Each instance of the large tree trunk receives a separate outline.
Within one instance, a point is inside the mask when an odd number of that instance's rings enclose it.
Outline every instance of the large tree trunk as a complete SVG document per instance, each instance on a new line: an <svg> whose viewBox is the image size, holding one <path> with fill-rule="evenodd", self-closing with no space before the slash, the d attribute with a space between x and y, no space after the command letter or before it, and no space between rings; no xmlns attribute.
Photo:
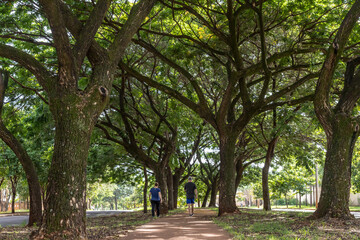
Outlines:
<svg viewBox="0 0 360 240"><path fill-rule="evenodd" d="M147 171L145 166L143 166L144 176L145 182L144 182L143 199L144 203L143 201L143 208L144 208L143 212L146 213L147 213L147 204L148 188L148 178Z"/></svg>
<svg viewBox="0 0 360 240"><path fill-rule="evenodd" d="M4 210L7 211L8 211L9 207L9 203L11 196L9 189L6 189L5 194L5 203Z"/></svg>
<svg viewBox="0 0 360 240"><path fill-rule="evenodd" d="M119 210L118 209L117 196L115 192L114 196L114 200L115 210Z"/></svg>
<svg viewBox="0 0 360 240"><path fill-rule="evenodd" d="M169 165L167 165L166 169L167 173L167 177L168 195L168 208L169 210L173 210L174 208L174 200L175 202L174 196L173 179L173 177L171 169Z"/></svg>
<svg viewBox="0 0 360 240"><path fill-rule="evenodd" d="M2 196L2 191L1 187L5 179L3 176L0 180L0 210L2 213L3 209L3 205Z"/></svg>
<svg viewBox="0 0 360 240"><path fill-rule="evenodd" d="M239 158L236 164L236 172L235 187L235 191L238 188L241 181L243 177L243 173L245 168L243 164L243 159L241 158Z"/></svg>
<svg viewBox="0 0 360 240"><path fill-rule="evenodd" d="M15 205L16 195L16 191L18 180L16 175L15 175L11 177L10 177L12 192L12 204L11 208L12 213L15 213ZM20 205L20 202L19 203Z"/></svg>
<svg viewBox="0 0 360 240"><path fill-rule="evenodd" d="M201 206L203 208L207 207L206 206L206 204L208 200L211 189L210 186L208 186L205 194L203 202Z"/></svg>
<svg viewBox="0 0 360 240"><path fill-rule="evenodd" d="M181 175L176 172L175 173L173 176L173 195L174 205L174 209L177 209L177 204L178 194L180 182Z"/></svg>
<svg viewBox="0 0 360 240"><path fill-rule="evenodd" d="M236 192L235 185L235 174L236 174L234 161L235 149L236 136L230 136L228 134L223 136L220 135L220 182L219 187L220 191L219 208L219 216L225 213L231 213L236 211L237 209L235 201L235 196Z"/></svg>
<svg viewBox="0 0 360 240"><path fill-rule="evenodd" d="M263 208L265 211L269 211L271 210L270 199L269 189L268 182L268 175L271 162L274 155L274 152L277 140L278 140L278 137L275 137L269 142L265 160L265 162L264 166L262 170L262 185L263 199L264 203L263 204Z"/></svg>
<svg viewBox="0 0 360 240"><path fill-rule="evenodd" d="M162 202L160 206L160 212L161 214L165 214L168 213L168 198L167 179L167 175L163 168L159 167L157 169L153 170L154 172L155 178L159 185L160 190L161 188Z"/></svg>
<svg viewBox="0 0 360 240"><path fill-rule="evenodd" d="M95 119L92 113L87 112L79 107L80 103L74 98L69 98L70 102L65 102L60 100L53 103L52 111L55 119L55 127L56 125L54 152L51 166L48 177L48 186L46 194L44 217L43 222L35 239L42 239L42 237L53 239L62 239L67 238L86 239L86 173L86 167L90 138Z"/></svg>
<svg viewBox="0 0 360 240"><path fill-rule="evenodd" d="M342 22L334 38L333 42L328 49L326 58L322 67L316 88L314 100L314 106L317 118L323 127L327 137L327 148L322 185L320 199L317 209L311 218L316 218L328 217L348 219L352 217L349 210L349 200L351 181L351 164L353 147L358 136L358 121L353 115L353 109L360 97L360 77L357 70L360 63L360 58L357 57L347 63L345 74L345 78L342 92L334 108L330 103L330 95L333 84L333 78L338 62L347 43L354 26L357 24L360 16L360 1L356 0Z"/></svg>
<svg viewBox="0 0 360 240"><path fill-rule="evenodd" d="M1 212L5 211L3 209L3 207L4 205L2 200L3 198L3 191L4 190L0 189L0 204Z"/></svg>
<svg viewBox="0 0 360 240"><path fill-rule="evenodd" d="M351 161L353 152L352 151L358 135L357 132L353 132L352 124L350 119L340 114L338 114L336 119L332 125L333 126L331 130L333 134L331 138L328 138L326 158L325 163L320 198L317 209L313 215L313 218L329 217L346 219L352 217L349 208L349 201L351 182Z"/></svg>
<svg viewBox="0 0 360 240"><path fill-rule="evenodd" d="M216 198L218 191L218 178L215 178L213 182L212 181L211 193L210 198L210 202L208 206L209 207L216 207Z"/></svg>

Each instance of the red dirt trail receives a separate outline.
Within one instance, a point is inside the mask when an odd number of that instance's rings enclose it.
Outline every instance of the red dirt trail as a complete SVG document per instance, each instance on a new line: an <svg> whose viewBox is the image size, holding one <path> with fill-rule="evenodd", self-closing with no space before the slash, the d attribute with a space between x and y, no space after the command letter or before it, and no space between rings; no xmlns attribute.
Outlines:
<svg viewBox="0 0 360 240"><path fill-rule="evenodd" d="M184 213L165 217L161 217L141 226L130 232L122 239L127 240L147 240L145 239L162 240L168 239L175 240L230 240L231 236L224 230L219 227L205 216L215 216L216 212L206 209L195 209L194 216L191 217Z"/></svg>

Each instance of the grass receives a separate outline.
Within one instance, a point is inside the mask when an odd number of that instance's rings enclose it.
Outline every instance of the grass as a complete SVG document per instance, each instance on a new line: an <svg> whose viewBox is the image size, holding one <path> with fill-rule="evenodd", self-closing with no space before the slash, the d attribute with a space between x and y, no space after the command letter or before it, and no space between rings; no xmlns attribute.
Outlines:
<svg viewBox="0 0 360 240"><path fill-rule="evenodd" d="M151 213L151 209L145 214L141 211L128 212L107 216L103 216L87 218L87 231L88 239L91 240L108 239L106 240L114 239L118 239L122 236L125 236L127 232L134 229L138 226L152 221ZM37 227L30 227L32 228L25 227L26 223L22 223L20 226L12 227L0 227L0 240L25 240L29 239L29 236L32 231L37 230ZM166 216L172 215L177 213L184 212L184 208L181 209L171 210Z"/></svg>
<svg viewBox="0 0 360 240"><path fill-rule="evenodd" d="M271 207L274 209L300 209L299 206L293 205L288 205L288 207L287 207L284 205L272 205ZM314 210L316 209L315 206L303 205L302 204L301 209L307 209ZM360 206L351 206L349 207L350 211L360 211ZM252 209L257 209L258 207L256 206L252 206L250 207L246 207ZM261 208L263 207L261 206L259 207Z"/></svg>
<svg viewBox="0 0 360 240"><path fill-rule="evenodd" d="M17 210L16 209L15 214L18 213L27 213L30 211L27 209L19 209L21 210ZM11 211L11 210L4 212L0 212L0 214L12 214Z"/></svg>
<svg viewBox="0 0 360 240"><path fill-rule="evenodd" d="M214 218L215 223L227 231L236 239L265 239L280 240L311 239L317 240L318 239L341 239L360 239L360 219L358 219L343 221L331 219L325 220L308 220L307 217L312 213L284 212L267 212L250 209L241 209L240 213L231 214L227 214L223 216Z"/></svg>

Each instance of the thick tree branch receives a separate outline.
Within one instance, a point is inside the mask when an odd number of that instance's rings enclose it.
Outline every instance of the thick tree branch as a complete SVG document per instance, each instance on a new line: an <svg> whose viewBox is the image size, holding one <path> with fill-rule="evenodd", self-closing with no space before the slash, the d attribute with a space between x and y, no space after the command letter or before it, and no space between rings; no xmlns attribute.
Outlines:
<svg viewBox="0 0 360 240"><path fill-rule="evenodd" d="M119 32L116 36L113 43L110 46L108 50L109 56L113 64L117 65L124 53L126 48L131 41L133 35L137 32L146 16L149 14L156 1L157 0L140 0L136 5L132 7L130 14L126 22Z"/></svg>
<svg viewBox="0 0 360 240"><path fill-rule="evenodd" d="M200 101L199 103L203 108L207 108L206 112L207 111L210 111L207 106L207 102L203 92L194 78L187 70L177 64L173 61L162 54L154 47L144 41L140 40L133 40L133 41L146 49L158 57L167 64L175 69L182 75L188 79L195 90L196 93Z"/></svg>
<svg viewBox="0 0 360 240"><path fill-rule="evenodd" d="M123 69L132 76L141 82L145 83L150 86L155 88L173 97L195 112L197 113L213 126L216 126L215 119L214 121L214 116L209 112L204 112L200 106L189 99L183 96L182 94L175 90L162 84L155 81L148 77L142 75L133 69L132 69L122 62L118 63L122 69Z"/></svg>
<svg viewBox="0 0 360 240"><path fill-rule="evenodd" d="M52 77L51 73L47 71L45 67L33 57L30 55L20 50L10 46L5 45L0 43L0 56L17 62L33 74L39 82L42 87L47 91L52 87L55 82L55 78Z"/></svg>
<svg viewBox="0 0 360 240"><path fill-rule="evenodd" d="M94 37L104 18L107 11L110 6L111 0L99 0L95 6L88 19L80 32L75 45L74 50L76 57L77 69L80 69L81 65L92 43L93 43Z"/></svg>
<svg viewBox="0 0 360 240"><path fill-rule="evenodd" d="M300 86L306 82L319 76L319 73L312 73L310 74L309 74L304 77L303 77L294 83L284 88L265 99L265 102L268 103L272 102L288 93L292 92L293 91Z"/></svg>
<svg viewBox="0 0 360 240"><path fill-rule="evenodd" d="M347 65L345 75L345 81L343 91L341 95L338 103L335 108L338 112L340 111L349 114L351 114L353 108L360 97L360 77L359 68L356 73L355 71L356 67L360 64L360 57L358 57L348 62Z"/></svg>
<svg viewBox="0 0 360 240"><path fill-rule="evenodd" d="M329 97L330 99L330 89L332 85L332 80L337 64L345 46L348 40L353 28L357 22L359 18L360 14L360 0L357 0L352 6L342 22L339 28L332 45L329 48L328 53L324 62L323 66L321 70L316 89L316 93L314 101L314 105L316 114L319 120L323 126L327 126L331 124L331 117L333 113L331 107ZM333 134L330 132L325 132L329 137ZM326 127L323 129L331 129Z"/></svg>
<svg viewBox="0 0 360 240"><path fill-rule="evenodd" d="M48 19L52 33L55 46L58 58L59 70L59 84L67 86L76 86L77 75L75 69L75 63L68 35L63 17L60 8L61 3L60 0L55 0L51 1L45 0L39 0L47 19Z"/></svg>

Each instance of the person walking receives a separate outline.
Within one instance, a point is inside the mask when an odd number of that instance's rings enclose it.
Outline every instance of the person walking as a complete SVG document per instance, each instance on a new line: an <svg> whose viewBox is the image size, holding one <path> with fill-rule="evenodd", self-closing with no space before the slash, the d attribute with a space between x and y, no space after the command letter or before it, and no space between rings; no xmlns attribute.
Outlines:
<svg viewBox="0 0 360 240"><path fill-rule="evenodd" d="M152 208L152 217L155 217L155 211L156 209L157 217L161 216L160 215L160 203L162 202L162 198L161 191L157 182L155 182L154 187L150 189L150 191L149 196Z"/></svg>
<svg viewBox="0 0 360 240"><path fill-rule="evenodd" d="M194 214L194 208L195 198L196 200L198 196L198 192L195 183L192 182L192 177L189 177L188 179L188 183L186 183L184 188L186 192L186 201L188 206L189 216L193 216Z"/></svg>

